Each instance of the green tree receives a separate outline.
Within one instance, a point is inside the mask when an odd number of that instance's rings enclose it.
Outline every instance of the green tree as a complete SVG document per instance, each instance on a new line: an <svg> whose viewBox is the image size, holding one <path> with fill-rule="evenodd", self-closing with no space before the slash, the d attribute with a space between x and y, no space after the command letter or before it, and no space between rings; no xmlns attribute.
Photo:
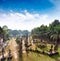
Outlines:
<svg viewBox="0 0 60 61"><path fill-rule="evenodd" d="M60 34L60 24L59 20L55 20L50 24L49 25L49 26L42 25L39 27L33 29L32 31L32 35L33 37L43 39L50 42L56 42L52 40L57 40L56 41L58 45L59 39L58 41ZM58 39L56 39L56 38L57 38Z"/></svg>
<svg viewBox="0 0 60 61"><path fill-rule="evenodd" d="M0 37L3 38L3 30L0 26Z"/></svg>
<svg viewBox="0 0 60 61"><path fill-rule="evenodd" d="M4 37L4 41L5 41L9 39L8 28L6 25L2 27L4 36L3 39Z"/></svg>
<svg viewBox="0 0 60 61"><path fill-rule="evenodd" d="M16 39L17 44L20 44L21 40L20 36L19 38L18 36Z"/></svg>

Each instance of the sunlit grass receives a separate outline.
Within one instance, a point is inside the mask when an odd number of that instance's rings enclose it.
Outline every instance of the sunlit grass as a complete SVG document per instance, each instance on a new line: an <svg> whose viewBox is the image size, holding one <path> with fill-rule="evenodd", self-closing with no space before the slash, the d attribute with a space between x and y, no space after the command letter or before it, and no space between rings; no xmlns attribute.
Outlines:
<svg viewBox="0 0 60 61"><path fill-rule="evenodd" d="M47 55L42 54L33 52L29 52L27 56L27 54L23 54L22 57L21 56L19 61L21 60L22 61L56 61L60 60L60 48L58 49L59 55L55 55L51 57ZM47 44L47 48L45 49L47 53L48 50L49 52L49 50L51 46L51 44ZM42 52L43 51L39 48L36 49ZM54 49L54 46L53 47Z"/></svg>
<svg viewBox="0 0 60 61"><path fill-rule="evenodd" d="M23 54L22 59L22 61L55 61L55 59L53 59L50 57L46 55L36 53L32 52L31 52L27 55L28 54Z"/></svg>

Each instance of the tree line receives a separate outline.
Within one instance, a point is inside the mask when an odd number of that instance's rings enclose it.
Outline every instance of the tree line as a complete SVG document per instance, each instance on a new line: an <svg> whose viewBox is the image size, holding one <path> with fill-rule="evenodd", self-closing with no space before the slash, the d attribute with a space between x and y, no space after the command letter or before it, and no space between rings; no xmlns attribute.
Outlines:
<svg viewBox="0 0 60 61"><path fill-rule="evenodd" d="M31 34L34 40L35 38L38 39L36 38L41 39L42 42L42 40L53 43L56 45L57 48L60 43L60 24L59 20L55 19L51 24L48 25L50 26L44 25L39 26L41 27L37 27L33 29L32 28Z"/></svg>
<svg viewBox="0 0 60 61"><path fill-rule="evenodd" d="M9 39L8 28L7 26L2 26L4 27L0 27L0 38L3 38L3 41L5 41Z"/></svg>

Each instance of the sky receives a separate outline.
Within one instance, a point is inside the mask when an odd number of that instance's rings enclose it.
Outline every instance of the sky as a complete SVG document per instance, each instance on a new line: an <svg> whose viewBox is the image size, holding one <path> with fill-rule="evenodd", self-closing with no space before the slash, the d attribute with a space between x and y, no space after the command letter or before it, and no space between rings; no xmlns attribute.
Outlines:
<svg viewBox="0 0 60 61"><path fill-rule="evenodd" d="M9 29L13 29L14 31L14 29L21 30L27 30L31 31L33 28L41 26L43 24L48 26L48 25L56 19L60 20L60 0L0 0L0 26L2 26L7 25Z"/></svg>

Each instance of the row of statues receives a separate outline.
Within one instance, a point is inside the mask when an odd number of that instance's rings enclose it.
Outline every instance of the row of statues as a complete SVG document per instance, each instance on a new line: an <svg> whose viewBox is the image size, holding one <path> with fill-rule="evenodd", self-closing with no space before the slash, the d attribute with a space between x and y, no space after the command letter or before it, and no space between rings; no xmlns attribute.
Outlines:
<svg viewBox="0 0 60 61"><path fill-rule="evenodd" d="M33 41L31 37L25 36L27 37L23 37L21 38L20 47L20 52L22 53L26 53L27 50L29 46L33 45Z"/></svg>

